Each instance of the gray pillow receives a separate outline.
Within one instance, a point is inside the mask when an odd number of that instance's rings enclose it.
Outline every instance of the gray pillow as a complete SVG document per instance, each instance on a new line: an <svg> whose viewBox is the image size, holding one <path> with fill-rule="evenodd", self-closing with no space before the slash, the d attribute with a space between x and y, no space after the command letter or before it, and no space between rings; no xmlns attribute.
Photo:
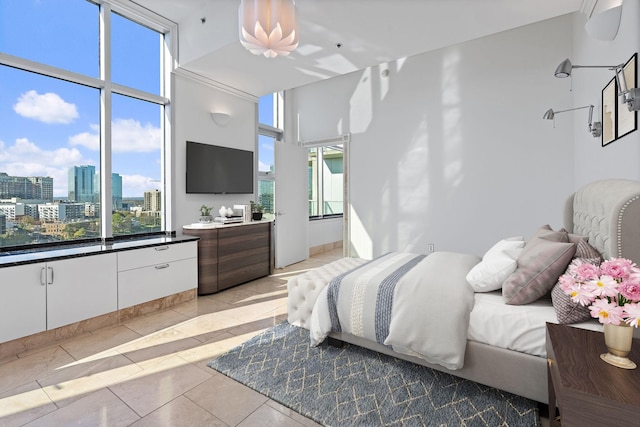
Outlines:
<svg viewBox="0 0 640 427"><path fill-rule="evenodd" d="M568 241L567 232L556 232L547 229L541 228L527 243L517 260L518 268L504 282L502 287L504 303L515 305L521 305L533 302L550 292L571 261L576 251L576 244Z"/></svg>

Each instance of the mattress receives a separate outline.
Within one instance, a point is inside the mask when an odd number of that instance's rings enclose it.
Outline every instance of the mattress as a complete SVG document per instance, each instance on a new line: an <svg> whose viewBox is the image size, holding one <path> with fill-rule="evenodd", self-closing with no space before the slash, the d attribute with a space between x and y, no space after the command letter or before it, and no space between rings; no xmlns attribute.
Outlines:
<svg viewBox="0 0 640 427"><path fill-rule="evenodd" d="M474 307L470 315L470 323L468 331L468 340L480 342L494 346L542 357L546 357L546 322L557 323L557 318L550 299L542 299L526 305L508 305L503 302L501 290L491 292L474 294ZM602 325L594 319L589 321L572 325L581 328L602 331Z"/></svg>

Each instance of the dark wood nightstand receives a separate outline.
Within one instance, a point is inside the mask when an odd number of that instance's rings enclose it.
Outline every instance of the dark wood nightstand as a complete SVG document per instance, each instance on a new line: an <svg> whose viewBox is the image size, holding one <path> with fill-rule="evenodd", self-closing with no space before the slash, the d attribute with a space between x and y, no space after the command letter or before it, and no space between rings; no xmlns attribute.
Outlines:
<svg viewBox="0 0 640 427"><path fill-rule="evenodd" d="M546 346L548 360L549 416L551 426L557 425L556 406L559 410L561 425L567 427L638 425L640 421L640 368L628 370L615 367L601 360L599 355L606 352L603 333L586 330L566 325L547 323ZM640 362L640 340L634 339L633 346L629 358L637 363Z"/></svg>

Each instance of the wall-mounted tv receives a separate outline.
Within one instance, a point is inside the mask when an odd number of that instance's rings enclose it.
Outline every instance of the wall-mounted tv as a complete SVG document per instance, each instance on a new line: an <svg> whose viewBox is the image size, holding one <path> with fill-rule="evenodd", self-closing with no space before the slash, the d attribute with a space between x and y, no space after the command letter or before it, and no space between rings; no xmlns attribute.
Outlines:
<svg viewBox="0 0 640 427"><path fill-rule="evenodd" d="M254 153L250 151L194 142L186 141L186 193L227 194L250 194L254 192Z"/></svg>

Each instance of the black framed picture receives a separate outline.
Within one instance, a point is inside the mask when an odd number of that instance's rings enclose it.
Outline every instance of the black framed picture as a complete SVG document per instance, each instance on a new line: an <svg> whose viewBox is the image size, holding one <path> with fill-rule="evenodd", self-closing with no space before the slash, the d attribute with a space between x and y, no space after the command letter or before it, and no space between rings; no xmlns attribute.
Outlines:
<svg viewBox="0 0 640 427"><path fill-rule="evenodd" d="M621 95L615 78L614 78L602 89L602 145L603 147L637 129L637 111L629 111ZM625 64L623 68L624 77L626 82L627 89L629 89L637 87L637 53L634 53L630 59Z"/></svg>

